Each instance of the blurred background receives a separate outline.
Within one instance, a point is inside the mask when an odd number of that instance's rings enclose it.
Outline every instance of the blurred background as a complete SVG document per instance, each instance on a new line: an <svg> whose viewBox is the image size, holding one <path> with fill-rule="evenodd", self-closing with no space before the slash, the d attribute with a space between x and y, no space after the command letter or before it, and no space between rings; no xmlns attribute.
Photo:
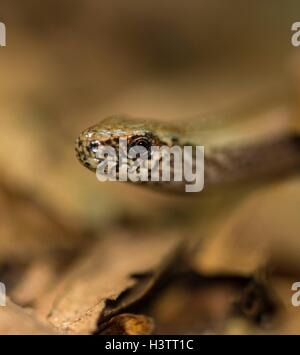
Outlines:
<svg viewBox="0 0 300 355"><path fill-rule="evenodd" d="M170 121L214 110L236 100L242 92L247 92L257 81L266 82L275 78L286 80L294 86L296 91L300 88L299 50L291 45L291 24L300 20L300 3L296 0L240 1L192 0L134 1L59 0L45 1L29 0L25 2L12 0L0 2L0 21L6 24L7 46L0 49L0 279L5 280L15 302L23 305L34 304L37 296L19 287L25 271L34 260L48 260L49 255L63 255L64 263L79 253L81 247L92 240L104 237L119 229L129 231L132 238L136 238L135 229L150 228L156 236L171 228L196 237L206 228L197 216L197 201L164 195L133 186L115 183L100 184L94 175L77 162L74 151L74 141L81 131L106 116L121 113ZM294 176L292 180L270 189L236 210L214 230L214 236L222 235L213 250L204 255L196 255L191 262L194 271L221 274L228 268L238 276L260 268L266 249L258 243L260 232L275 251L271 255L275 261L270 268L284 273L299 275L300 267L298 256L300 251L298 214L300 203L300 183ZM204 320L198 328L189 317L186 327L167 327L183 316L171 312L174 318L166 318L164 331L189 331L189 325L196 332L206 331ZM228 255L236 248L236 236L241 237L246 234L239 260L233 262L231 256L221 262L224 245L233 245ZM283 277L279 288L288 294L285 301L289 302L290 283ZM280 329L286 332L300 330L300 315L291 326ZM253 257L244 268L244 256L249 254L249 248L254 248ZM198 310L200 301L185 296ZM234 324L233 329L242 333L245 327ZM286 240L287 249L282 252L282 238ZM280 209L270 208L277 204L281 200ZM180 287L179 295L188 287ZM225 331L218 323L218 331ZM258 211L257 205L266 207ZM228 266L228 259L235 265ZM206 293L209 299L211 290Z"/></svg>

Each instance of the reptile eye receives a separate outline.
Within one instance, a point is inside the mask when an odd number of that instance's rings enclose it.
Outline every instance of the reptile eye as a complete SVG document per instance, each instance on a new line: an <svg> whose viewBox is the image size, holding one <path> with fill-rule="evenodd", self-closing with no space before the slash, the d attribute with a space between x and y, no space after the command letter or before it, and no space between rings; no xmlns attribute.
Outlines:
<svg viewBox="0 0 300 355"><path fill-rule="evenodd" d="M151 147L151 143L147 138L143 137L139 137L134 139L133 139L129 146L129 148L135 147L135 146L139 147L143 147L144 148L148 151L149 151Z"/></svg>
<svg viewBox="0 0 300 355"><path fill-rule="evenodd" d="M129 150L132 149L136 151L140 156L141 157L147 159L151 157L151 141L145 137L137 137L136 139L135 137L129 145ZM139 148L143 148L146 149L146 152L143 152L139 151Z"/></svg>
<svg viewBox="0 0 300 355"><path fill-rule="evenodd" d="M98 150L100 143L97 141L93 141L89 143L88 147L89 151L96 152Z"/></svg>

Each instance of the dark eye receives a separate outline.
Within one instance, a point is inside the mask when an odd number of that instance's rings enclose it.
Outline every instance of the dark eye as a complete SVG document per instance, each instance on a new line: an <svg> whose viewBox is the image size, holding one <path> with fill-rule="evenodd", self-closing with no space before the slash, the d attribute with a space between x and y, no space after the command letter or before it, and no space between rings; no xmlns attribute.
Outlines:
<svg viewBox="0 0 300 355"><path fill-rule="evenodd" d="M147 138L143 137L140 137L133 139L129 146L129 148L135 147L135 146L139 147L143 147L144 148L148 150L146 151L149 151L151 147L151 143Z"/></svg>
<svg viewBox="0 0 300 355"><path fill-rule="evenodd" d="M142 157L144 156L146 159L150 158L151 154L151 141L146 137L136 137L138 138L134 138L129 145L129 149L133 149ZM144 154L146 153L141 154L138 149L140 148L144 148L147 152L145 156ZM137 148L135 149L133 148Z"/></svg>
<svg viewBox="0 0 300 355"><path fill-rule="evenodd" d="M96 151L98 150L100 143L97 141L93 141L91 142L90 142L88 147L89 151L97 152Z"/></svg>

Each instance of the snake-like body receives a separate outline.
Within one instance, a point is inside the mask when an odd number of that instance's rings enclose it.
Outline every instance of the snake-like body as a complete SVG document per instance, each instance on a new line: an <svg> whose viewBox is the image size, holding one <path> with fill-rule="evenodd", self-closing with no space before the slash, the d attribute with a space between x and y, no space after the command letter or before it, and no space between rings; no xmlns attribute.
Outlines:
<svg viewBox="0 0 300 355"><path fill-rule="evenodd" d="M299 135L293 124L294 118L289 105L284 102L272 101L259 105L253 105L244 109L239 109L226 113L214 114L199 118L197 124L192 125L186 121L180 125L175 126L153 120L138 118L131 118L125 115L114 116L103 120L99 123L83 131L77 139L76 144L76 155L80 162L87 168L95 172L100 161L97 157L97 149L100 144L112 146L118 151L120 138L126 138L129 147L136 144L148 149L152 146L166 146L171 147L175 145L183 146L204 146L205 152L205 188L212 186L251 179L277 175L300 167L300 140ZM185 183L170 181L155 183L147 182L143 184L154 185L166 190L183 192Z"/></svg>

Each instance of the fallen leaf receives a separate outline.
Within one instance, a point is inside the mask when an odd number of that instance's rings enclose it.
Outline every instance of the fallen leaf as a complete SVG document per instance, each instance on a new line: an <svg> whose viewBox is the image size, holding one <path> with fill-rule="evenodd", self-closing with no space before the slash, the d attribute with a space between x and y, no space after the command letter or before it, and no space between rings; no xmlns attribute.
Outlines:
<svg viewBox="0 0 300 355"><path fill-rule="evenodd" d="M36 320L34 316L29 313L9 300L7 300L7 305L0 308L0 335L28 335L33 334L37 335L48 334L53 334L57 333L50 325L48 326L45 325Z"/></svg>
<svg viewBox="0 0 300 355"><path fill-rule="evenodd" d="M99 328L99 334L102 335L147 335L152 334L154 327L154 323L153 319L144 315L140 315L130 314L124 313L126 314L120 314L111 318L108 322L102 324Z"/></svg>
<svg viewBox="0 0 300 355"><path fill-rule="evenodd" d="M114 315L141 298L148 292L166 269L171 265L179 250L180 240L173 235L165 234L155 237L151 234L147 236L145 233L133 238L125 234L111 236L96 243L83 258L79 259L70 272L63 280L59 287L60 291L55 301L49 316L49 321L60 330L76 333L94 333L97 329L97 325Z"/></svg>

